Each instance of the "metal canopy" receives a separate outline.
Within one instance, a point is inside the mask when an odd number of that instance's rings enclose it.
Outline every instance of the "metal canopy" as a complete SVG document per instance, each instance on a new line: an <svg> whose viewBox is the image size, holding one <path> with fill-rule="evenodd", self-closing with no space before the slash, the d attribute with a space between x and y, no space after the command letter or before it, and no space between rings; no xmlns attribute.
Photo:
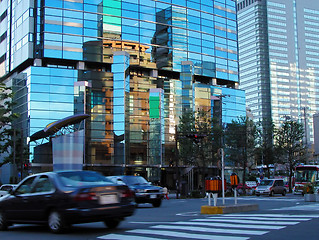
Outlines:
<svg viewBox="0 0 319 240"><path fill-rule="evenodd" d="M39 139L46 138L56 133L63 128L67 127L67 126L79 123L90 116L91 115L85 114L76 114L78 115L73 115L51 123L47 125L44 129L37 132L30 136L30 141L35 141Z"/></svg>

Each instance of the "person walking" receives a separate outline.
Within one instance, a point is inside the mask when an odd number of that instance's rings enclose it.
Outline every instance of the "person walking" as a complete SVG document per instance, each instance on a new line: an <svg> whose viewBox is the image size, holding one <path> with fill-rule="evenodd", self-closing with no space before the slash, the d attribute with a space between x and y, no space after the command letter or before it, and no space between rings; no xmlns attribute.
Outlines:
<svg viewBox="0 0 319 240"><path fill-rule="evenodd" d="M164 198L165 197L168 201L169 199L168 194L168 190L167 187L163 187Z"/></svg>

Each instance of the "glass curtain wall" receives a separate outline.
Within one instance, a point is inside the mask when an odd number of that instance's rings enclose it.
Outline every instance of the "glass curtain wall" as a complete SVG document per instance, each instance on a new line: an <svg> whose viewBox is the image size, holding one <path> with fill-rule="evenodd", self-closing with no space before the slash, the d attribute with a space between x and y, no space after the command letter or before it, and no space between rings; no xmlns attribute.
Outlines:
<svg viewBox="0 0 319 240"><path fill-rule="evenodd" d="M33 27L29 29L32 44L26 50L30 55L19 60L25 64L18 69L13 65L9 70L9 61L0 62L1 73L9 80L22 78L16 97L20 101L16 109L22 113L22 123L28 137L44 129L48 124L74 114L86 113L91 116L86 121L85 167L103 171L107 174L134 173L153 176L153 180L160 177L156 172L164 166L169 166L175 156L175 128L184 110L201 108L212 109L215 104L211 97L226 94L230 96L223 108L223 121L228 122L239 116L245 116L245 97L243 91L238 90L238 63L236 11L235 1L229 0L204 0L200 1L170 0L161 1L143 0L45 0L35 1L28 5L29 21ZM39 169L44 170L44 162L49 164L50 143L49 138L29 142L31 153L30 158ZM29 0L4 0L0 3L1 11L8 26L17 21L10 11L3 9L11 4L18 9ZM13 41L8 38L14 31L7 26L5 41L8 47L7 54L13 49ZM10 71L18 73L15 77L4 75ZM23 17L24 11L17 11Z"/></svg>

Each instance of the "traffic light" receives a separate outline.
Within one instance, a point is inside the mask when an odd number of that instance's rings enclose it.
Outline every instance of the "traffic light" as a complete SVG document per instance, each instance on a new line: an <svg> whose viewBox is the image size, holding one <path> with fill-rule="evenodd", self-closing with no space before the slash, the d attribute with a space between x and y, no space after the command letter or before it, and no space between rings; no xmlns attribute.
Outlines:
<svg viewBox="0 0 319 240"><path fill-rule="evenodd" d="M23 163L23 169L26 170L30 170L31 168L31 163L30 162L27 162Z"/></svg>
<svg viewBox="0 0 319 240"><path fill-rule="evenodd" d="M197 143L199 142L199 136L196 134L194 134L193 139L194 142Z"/></svg>
<svg viewBox="0 0 319 240"><path fill-rule="evenodd" d="M201 135L192 133L193 134L186 134L186 137L191 139L194 141L192 142L198 143L201 141L199 140L205 137L205 135Z"/></svg>

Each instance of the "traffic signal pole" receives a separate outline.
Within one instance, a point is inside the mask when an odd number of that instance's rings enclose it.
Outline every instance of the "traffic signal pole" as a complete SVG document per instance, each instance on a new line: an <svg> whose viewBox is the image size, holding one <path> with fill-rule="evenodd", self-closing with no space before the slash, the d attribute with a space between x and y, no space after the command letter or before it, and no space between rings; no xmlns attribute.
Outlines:
<svg viewBox="0 0 319 240"><path fill-rule="evenodd" d="M224 181L225 177L224 174L225 176L224 171L224 152L223 148L219 149L221 150L221 154L222 166L222 174L221 172L222 176L222 200L224 206L225 204L225 185Z"/></svg>

